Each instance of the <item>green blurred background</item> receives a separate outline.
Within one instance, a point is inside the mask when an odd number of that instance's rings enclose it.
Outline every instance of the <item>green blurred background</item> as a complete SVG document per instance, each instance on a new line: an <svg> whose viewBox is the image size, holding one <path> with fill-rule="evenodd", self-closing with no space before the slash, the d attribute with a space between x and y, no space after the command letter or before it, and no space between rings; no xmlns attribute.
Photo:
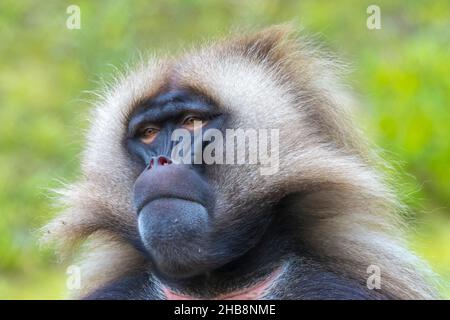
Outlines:
<svg viewBox="0 0 450 320"><path fill-rule="evenodd" d="M39 249L35 230L56 213L49 190L59 186L60 180L73 181L79 172L79 158L87 116L90 96L86 91L102 88L100 82L111 80L116 67L137 59L139 53L179 51L182 46L213 36L221 35L236 27L256 27L288 21L304 26L306 30L353 64L353 72L347 79L355 88L364 107L359 115L363 127L374 142L384 150L383 155L395 168L402 198L412 207L410 243L447 282L450 278L450 52L450 1L375 1L381 8L382 30L368 30L366 26L367 8L374 1L310 1L238 0L217 2L195 0L155 1L29 1L1 0L0 5L0 299L64 298L66 275L50 250ZM81 7L81 30L66 29L66 9L71 3ZM450 299L450 289L443 287L441 292Z"/></svg>

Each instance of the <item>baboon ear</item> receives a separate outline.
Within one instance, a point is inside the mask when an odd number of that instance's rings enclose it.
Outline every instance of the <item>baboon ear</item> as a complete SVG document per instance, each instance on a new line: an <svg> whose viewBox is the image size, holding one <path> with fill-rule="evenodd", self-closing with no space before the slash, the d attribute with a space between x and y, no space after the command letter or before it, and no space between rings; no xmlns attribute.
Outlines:
<svg viewBox="0 0 450 320"><path fill-rule="evenodd" d="M290 24L284 24L266 28L258 32L252 33L242 36L233 37L229 42L223 44L229 51L234 53L238 52L247 57L266 63L276 63L285 60L291 53L296 51L295 30Z"/></svg>

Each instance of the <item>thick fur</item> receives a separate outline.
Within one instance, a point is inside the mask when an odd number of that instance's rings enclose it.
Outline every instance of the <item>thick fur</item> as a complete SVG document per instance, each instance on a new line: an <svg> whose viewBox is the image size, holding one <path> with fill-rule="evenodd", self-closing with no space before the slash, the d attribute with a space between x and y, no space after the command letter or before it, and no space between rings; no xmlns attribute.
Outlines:
<svg viewBox="0 0 450 320"><path fill-rule="evenodd" d="M350 100L338 77L339 67L331 58L319 53L307 39L297 37L288 26L276 26L256 33L235 36L191 51L175 59L152 59L120 79L108 90L93 112L82 162L82 176L79 181L60 191L65 210L44 228L45 240L57 240L61 254L71 252L83 243L82 274L82 289L75 296L83 296L104 284L136 271L150 268L141 255L126 239L137 237L136 219L131 199L131 190L139 171L123 146L123 140L129 115L138 102L153 96L170 87L187 87L207 95L223 109L233 114L232 127L280 129L280 168L277 174L262 177L255 166L216 166L215 183L221 187L221 195L217 200L217 208L227 211L253 209L255 203L277 202L288 194L298 195L287 210L291 211L298 226L298 240L323 263L360 283L366 284L368 265L378 265L381 269L381 293L400 299L419 299L436 297L434 291L426 281L431 274L426 265L408 249L404 240L401 214L404 209L379 171L379 159L369 151L349 115Z"/></svg>

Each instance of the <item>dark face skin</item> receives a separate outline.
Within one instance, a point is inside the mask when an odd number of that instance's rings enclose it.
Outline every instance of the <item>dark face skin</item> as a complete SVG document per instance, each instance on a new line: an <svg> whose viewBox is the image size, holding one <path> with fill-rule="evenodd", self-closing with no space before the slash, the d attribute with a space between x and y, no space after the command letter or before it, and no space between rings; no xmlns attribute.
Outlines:
<svg viewBox="0 0 450 320"><path fill-rule="evenodd" d="M174 164L171 158L172 149L178 141L171 141L172 132L176 129L185 128L193 135L199 132L194 130L194 121L201 121L203 134L209 128L224 130L226 116L220 113L215 105L200 96L179 91L172 91L161 95L141 105L130 119L127 146L131 154L146 166L135 182L134 191L134 204L138 218L139 235L145 249L161 276L175 279L192 277L217 268L231 261L246 251L248 246L255 242L255 232L248 232L249 225L260 233L265 229L258 226L264 222L253 222L243 221L241 226L234 224L231 228L226 225L226 217L216 215L215 208L216 190L207 176L207 164ZM200 148L207 147L205 142ZM198 150L192 146L191 150Z"/></svg>

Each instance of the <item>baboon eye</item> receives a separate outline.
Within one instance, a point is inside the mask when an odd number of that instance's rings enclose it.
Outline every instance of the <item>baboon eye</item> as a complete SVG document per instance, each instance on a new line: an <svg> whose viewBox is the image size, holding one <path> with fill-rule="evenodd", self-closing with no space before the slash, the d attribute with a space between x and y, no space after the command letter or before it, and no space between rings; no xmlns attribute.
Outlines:
<svg viewBox="0 0 450 320"><path fill-rule="evenodd" d="M194 124L197 123L196 125L199 127L201 127L205 125L206 123L206 121L201 118L197 116L187 116L182 122L182 126L187 129L190 130L194 130Z"/></svg>
<svg viewBox="0 0 450 320"><path fill-rule="evenodd" d="M146 127L141 131L140 138L141 142L145 144L149 144L153 142L159 132L159 129L154 127Z"/></svg>

